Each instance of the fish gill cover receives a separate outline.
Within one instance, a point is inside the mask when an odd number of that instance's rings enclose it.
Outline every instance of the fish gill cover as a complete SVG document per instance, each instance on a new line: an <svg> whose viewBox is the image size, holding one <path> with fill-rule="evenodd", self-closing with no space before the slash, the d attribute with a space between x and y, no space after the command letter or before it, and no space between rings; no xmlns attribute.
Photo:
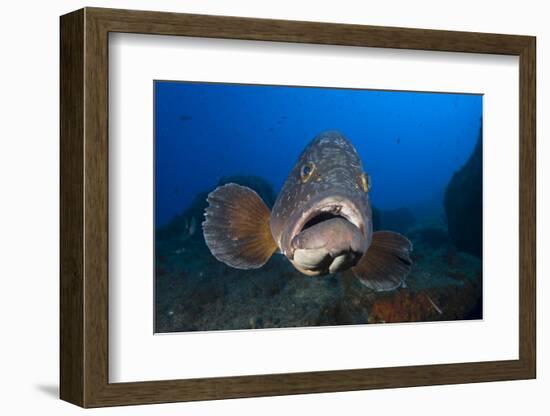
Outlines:
<svg viewBox="0 0 550 416"><path fill-rule="evenodd" d="M476 195L481 186L481 176L463 174L481 137L482 95L204 83L156 81L155 86L155 332L295 327L392 322L476 319L482 318L482 296L481 259L464 246L450 230L456 220L449 215L449 211L461 211L460 221L479 216L479 210L471 213L459 195ZM401 233L413 243L411 271L399 287L389 291L377 291L363 285L352 273L344 272L312 277L299 273L283 255L275 254L261 268L249 270L235 269L217 260L205 243L202 227L208 194L221 185L234 183L254 190L270 210L289 174L307 144L320 132L337 129L349 140L357 151L370 184L368 194L372 210L373 231L386 230ZM466 240L481 241L482 221L473 221L471 226L461 228Z"/></svg>

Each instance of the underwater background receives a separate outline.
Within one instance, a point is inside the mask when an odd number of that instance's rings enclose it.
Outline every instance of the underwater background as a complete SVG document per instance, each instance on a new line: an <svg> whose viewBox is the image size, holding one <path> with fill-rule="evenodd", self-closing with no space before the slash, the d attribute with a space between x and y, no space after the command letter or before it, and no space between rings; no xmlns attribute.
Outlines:
<svg viewBox="0 0 550 416"><path fill-rule="evenodd" d="M482 319L482 95L207 83L154 81L155 105L155 332L247 329L400 322ZM310 277L299 273L284 256L274 255L262 268L254 270L236 270L216 260L205 244L201 228L208 193L221 184L233 182L253 188L270 207L303 149L316 135L325 130L339 130L354 144L373 183L370 192L375 230L391 230L405 234L413 243L413 267L404 287L390 292L374 292L344 274Z"/></svg>

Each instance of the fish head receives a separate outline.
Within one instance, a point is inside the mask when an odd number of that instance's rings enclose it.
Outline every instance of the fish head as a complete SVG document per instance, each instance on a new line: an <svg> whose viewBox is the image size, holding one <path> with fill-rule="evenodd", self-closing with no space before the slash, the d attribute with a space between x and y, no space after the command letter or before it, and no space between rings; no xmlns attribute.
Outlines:
<svg viewBox="0 0 550 416"><path fill-rule="evenodd" d="M368 195L369 182L368 177L364 172L361 160L354 146L338 131L328 131L320 134L305 148L289 175L274 205L271 217L271 231L282 252L300 272L311 276L321 275L343 271L355 265L367 250L372 239L372 215Z"/></svg>

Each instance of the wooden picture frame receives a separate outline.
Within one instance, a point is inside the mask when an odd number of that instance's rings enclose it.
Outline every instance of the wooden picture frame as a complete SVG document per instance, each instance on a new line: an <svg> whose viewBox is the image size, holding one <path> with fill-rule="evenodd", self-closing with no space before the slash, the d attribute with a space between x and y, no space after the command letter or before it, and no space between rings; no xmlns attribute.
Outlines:
<svg viewBox="0 0 550 416"><path fill-rule="evenodd" d="M536 378L536 296L535 253L536 245L535 112L536 106L535 87L536 39L529 36L458 32L201 15L91 8L85 8L60 17L61 55L60 127L61 143L60 342L60 395L62 399L83 407L92 407L342 391ZM108 88L108 33L114 32L339 45L510 55L519 56L520 169L519 360L514 360L297 373L122 383L109 383L108 373Z"/></svg>

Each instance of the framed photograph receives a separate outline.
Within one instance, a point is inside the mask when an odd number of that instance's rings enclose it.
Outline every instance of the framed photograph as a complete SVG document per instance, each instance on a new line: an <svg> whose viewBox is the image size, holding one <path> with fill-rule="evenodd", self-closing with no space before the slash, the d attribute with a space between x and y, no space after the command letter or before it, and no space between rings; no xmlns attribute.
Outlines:
<svg viewBox="0 0 550 416"><path fill-rule="evenodd" d="M93 407L536 378L535 287L535 109L535 37L93 8L84 8L61 17L61 305L60 398L83 407Z"/></svg>

